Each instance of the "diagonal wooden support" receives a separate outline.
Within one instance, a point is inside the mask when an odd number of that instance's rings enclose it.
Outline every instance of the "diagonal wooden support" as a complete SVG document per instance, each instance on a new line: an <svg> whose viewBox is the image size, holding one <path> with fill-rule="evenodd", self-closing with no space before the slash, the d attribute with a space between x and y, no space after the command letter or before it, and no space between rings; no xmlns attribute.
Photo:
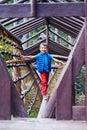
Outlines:
<svg viewBox="0 0 87 130"><path fill-rule="evenodd" d="M20 117L27 117L27 114L25 110L21 100L18 94L11 78L9 74L5 63L1 57L0 55L0 119L3 120L7 120L11 119L11 114L13 114L13 116Z"/></svg>
<svg viewBox="0 0 87 130"><path fill-rule="evenodd" d="M72 93L72 57L70 57L67 62L65 67L60 77L58 82L57 82L56 86L59 86L57 91L56 106L56 119L59 120L71 120L72 118L72 101L71 103L72 99L71 97Z"/></svg>
<svg viewBox="0 0 87 130"><path fill-rule="evenodd" d="M0 58L0 119L10 119L11 117L11 89L10 85L11 81L10 83L10 77L7 71L6 66L1 57Z"/></svg>
<svg viewBox="0 0 87 130"><path fill-rule="evenodd" d="M61 77L60 82L57 83L57 86L59 86L57 93L57 102L56 104L57 106L56 111L57 109L56 113L57 111L56 115L58 120L67 120L72 119L72 115L74 117L72 114L72 107L73 89L72 87L76 80L76 78L78 75L81 68L84 63L85 52L83 51L85 50L84 45L85 36L84 33L85 35L84 31L84 27L83 27L77 39L77 41L72 51L71 52L69 57L70 57L69 59L72 58L70 62L69 61L68 59L68 65L67 63L66 63L64 75ZM81 119L81 117L79 118L78 116L78 119ZM82 114L81 116L83 116ZM84 116L85 118L85 115Z"/></svg>
<svg viewBox="0 0 87 130"><path fill-rule="evenodd" d="M27 117L27 113L25 109L22 101L19 96L17 91L12 81L11 84L11 112L14 117Z"/></svg>

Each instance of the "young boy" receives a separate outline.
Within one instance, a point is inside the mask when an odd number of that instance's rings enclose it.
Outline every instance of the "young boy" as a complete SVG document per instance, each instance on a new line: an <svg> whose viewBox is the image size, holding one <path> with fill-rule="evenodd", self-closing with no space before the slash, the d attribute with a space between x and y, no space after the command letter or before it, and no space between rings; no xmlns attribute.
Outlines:
<svg viewBox="0 0 87 130"><path fill-rule="evenodd" d="M65 64L63 62L55 58L50 54L48 52L48 48L46 43L41 43L40 46L40 53L36 54L38 55L32 56L33 55L25 56L21 55L22 60L23 59L27 59L25 58L30 59L31 59L35 58L36 60L37 65L37 69L40 74L41 80L41 92L44 99L47 99L48 98L47 91L48 86L49 74L51 70L51 61L53 60L58 63Z"/></svg>

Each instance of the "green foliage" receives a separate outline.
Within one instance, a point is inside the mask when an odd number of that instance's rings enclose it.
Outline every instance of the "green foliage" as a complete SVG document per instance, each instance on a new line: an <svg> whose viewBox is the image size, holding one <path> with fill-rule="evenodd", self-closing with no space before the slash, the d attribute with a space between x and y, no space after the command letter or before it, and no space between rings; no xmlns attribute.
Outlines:
<svg viewBox="0 0 87 130"><path fill-rule="evenodd" d="M86 70L85 66L83 66L80 72L78 78L77 76L76 84L76 88L77 94L84 93L85 93L85 87L84 89L85 83L85 74Z"/></svg>
<svg viewBox="0 0 87 130"><path fill-rule="evenodd" d="M34 112L31 112L29 116L31 118L36 118L38 113Z"/></svg>
<svg viewBox="0 0 87 130"><path fill-rule="evenodd" d="M13 0L8 0L9 5L11 3L13 3Z"/></svg>
<svg viewBox="0 0 87 130"><path fill-rule="evenodd" d="M12 77L12 68L8 68L8 71L11 77Z"/></svg>
<svg viewBox="0 0 87 130"><path fill-rule="evenodd" d="M10 45L6 44L1 38L0 43L0 52L4 51L12 53L13 51L13 49L11 45L9 44ZM5 61L8 60L12 59L12 56L8 55L4 53L2 54L1 52L1 55Z"/></svg>

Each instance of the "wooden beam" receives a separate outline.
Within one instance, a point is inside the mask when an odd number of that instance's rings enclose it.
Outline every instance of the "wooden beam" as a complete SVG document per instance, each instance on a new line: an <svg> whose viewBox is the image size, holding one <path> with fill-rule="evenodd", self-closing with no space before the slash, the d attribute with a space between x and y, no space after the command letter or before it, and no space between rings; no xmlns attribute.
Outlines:
<svg viewBox="0 0 87 130"><path fill-rule="evenodd" d="M68 63L67 61L65 68L66 72L63 77L60 77L62 80L59 79L60 83L59 81L56 85L60 87L58 87L57 96L57 109L56 107L57 113L57 119L68 119L72 118L71 115L71 106L72 106L71 102L72 98L71 96L72 90L71 86L73 86L73 82L74 83L79 72L81 68L84 63L84 38L85 40L84 35L84 27L83 27L79 35L76 43L75 46L70 54L70 59L72 56L73 60L73 63L71 60L70 63L68 59ZM69 81L68 84L65 84L66 81ZM67 66L68 64L68 68ZM67 96L68 94L68 98ZM63 75L63 72L62 73Z"/></svg>
<svg viewBox="0 0 87 130"><path fill-rule="evenodd" d="M69 19L71 18L65 17L62 18L60 17L57 19L61 21L64 23L69 24L68 26L72 28L77 30L81 30L83 23L82 25L77 22L74 22L76 21Z"/></svg>
<svg viewBox="0 0 87 130"><path fill-rule="evenodd" d="M49 29L50 32L57 36L57 37L62 39L63 41L72 46L75 46L71 43L67 41L69 40L67 40L61 36L61 35L54 32L53 30Z"/></svg>
<svg viewBox="0 0 87 130"><path fill-rule="evenodd" d="M14 31L10 32L12 33L16 36L18 37L18 36L28 33L28 32L33 30L39 27L44 25L45 23L46 22L42 20L41 22L40 20L40 22L29 25L27 26L28 25L23 26L25 27L19 28L19 31L16 27L16 31L12 32Z"/></svg>
<svg viewBox="0 0 87 130"><path fill-rule="evenodd" d="M73 37L76 38L78 34L78 32L73 31L70 29L68 29L68 25L66 28L63 24L61 26L61 23L57 23L57 21L52 18L53 19L49 18L50 19L49 22L50 25L59 29L60 30Z"/></svg>
<svg viewBox="0 0 87 130"><path fill-rule="evenodd" d="M6 66L6 65L0 55L0 120L7 120L11 119L11 79L9 75L8 76L8 72Z"/></svg>
<svg viewBox="0 0 87 130"><path fill-rule="evenodd" d="M56 106L56 119L59 120L71 120L72 118L72 57L70 57L67 62L65 67L62 72L58 81L57 82L55 87L59 89L57 89ZM69 81L67 84L66 81Z"/></svg>
<svg viewBox="0 0 87 130"><path fill-rule="evenodd" d="M70 54L71 57L72 55L73 59L72 68L73 68L72 73L73 87L72 102L74 106L75 103L75 90L74 86L77 76L78 76L81 69L84 64L85 60L85 43L84 45L85 41L85 30L84 25L80 33L81 34L79 34L74 47Z"/></svg>
<svg viewBox="0 0 87 130"><path fill-rule="evenodd" d="M84 45L85 41L85 30L84 25L79 35L78 36L77 40L73 49L71 52L70 56L74 57L73 58L73 83L75 83L77 77L81 69L83 64L84 64L85 60L85 43Z"/></svg>
<svg viewBox="0 0 87 130"><path fill-rule="evenodd" d="M25 22L21 23L20 25L16 25L16 27L11 27L9 31L13 32L19 30L20 28L24 28L26 26L33 25L31 24L38 23L38 21L40 21L44 18L34 18L32 19L30 21L30 19Z"/></svg>
<svg viewBox="0 0 87 130"><path fill-rule="evenodd" d="M19 39L11 33L10 34L10 30L9 32L5 27L0 24L0 32L4 35L11 40L13 40L17 45L21 45L21 43L20 39Z"/></svg>
<svg viewBox="0 0 87 130"><path fill-rule="evenodd" d="M67 2L65 3L37 3L37 12L36 17L45 17L62 16L60 17L67 16L85 16L85 13L84 2L78 2L80 3L75 2L71 3L72 2L68 3ZM31 17L34 15L31 15L31 5L30 3L26 4L20 3L22 4L0 4L0 18L20 18L27 17Z"/></svg>
<svg viewBox="0 0 87 130"><path fill-rule="evenodd" d="M21 100L19 95L16 89L14 84L13 83L12 81L11 84L11 111L14 117L23 117L27 118L28 117L27 112L24 107L23 101Z"/></svg>
<svg viewBox="0 0 87 130"><path fill-rule="evenodd" d="M60 44L56 42L52 41L54 40L49 39L49 53L54 54L66 56L68 56L70 52L70 49L66 48Z"/></svg>

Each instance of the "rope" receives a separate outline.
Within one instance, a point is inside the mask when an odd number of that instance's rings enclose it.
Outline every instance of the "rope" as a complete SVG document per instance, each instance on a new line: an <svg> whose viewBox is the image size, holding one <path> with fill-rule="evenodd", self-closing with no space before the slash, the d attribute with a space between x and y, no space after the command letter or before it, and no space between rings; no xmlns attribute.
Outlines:
<svg viewBox="0 0 87 130"><path fill-rule="evenodd" d="M11 63L7 64L7 66L8 68L13 67L23 67L28 65L26 63L22 64L12 64Z"/></svg>
<svg viewBox="0 0 87 130"><path fill-rule="evenodd" d="M28 72L28 73L22 76L16 77L14 81L12 82L16 83L20 80L22 80L26 78L26 77L30 75L31 72Z"/></svg>
<svg viewBox="0 0 87 130"><path fill-rule="evenodd" d="M22 92L21 99L25 99L24 98L30 91L35 81L36 80L33 80L29 87L25 90Z"/></svg>
<svg viewBox="0 0 87 130"><path fill-rule="evenodd" d="M15 48L16 49L23 50L22 47L18 46L15 44L14 44L6 39L7 38L3 37L3 35L0 35L0 40L4 40L2 41L9 45Z"/></svg>
<svg viewBox="0 0 87 130"><path fill-rule="evenodd" d="M14 54L5 50L1 50L3 51L0 51L0 54L4 54L14 57L12 56L16 57L20 57L20 55L16 54Z"/></svg>
<svg viewBox="0 0 87 130"><path fill-rule="evenodd" d="M32 107L33 107L37 97L39 88L37 87L34 95L32 101L28 107L27 113L30 114L30 113L32 109Z"/></svg>

